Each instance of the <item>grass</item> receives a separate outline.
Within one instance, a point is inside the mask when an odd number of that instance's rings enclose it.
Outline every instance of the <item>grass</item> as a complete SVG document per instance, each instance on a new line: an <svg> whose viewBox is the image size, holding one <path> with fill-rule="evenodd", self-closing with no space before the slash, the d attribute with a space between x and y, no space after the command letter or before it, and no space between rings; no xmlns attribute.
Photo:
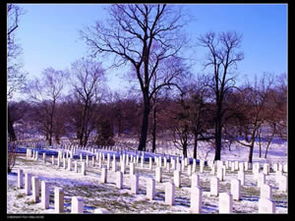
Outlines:
<svg viewBox="0 0 295 221"><path fill-rule="evenodd" d="M36 203L32 200L28 200L30 201L25 201L26 204L29 205L35 204Z"/></svg>
<svg viewBox="0 0 295 221"><path fill-rule="evenodd" d="M16 198L21 198L25 196L27 194L21 193L20 193L16 195Z"/></svg>
<svg viewBox="0 0 295 221"><path fill-rule="evenodd" d="M254 187L242 187L241 190L241 195L244 196L259 196L260 194L260 190L258 188Z"/></svg>

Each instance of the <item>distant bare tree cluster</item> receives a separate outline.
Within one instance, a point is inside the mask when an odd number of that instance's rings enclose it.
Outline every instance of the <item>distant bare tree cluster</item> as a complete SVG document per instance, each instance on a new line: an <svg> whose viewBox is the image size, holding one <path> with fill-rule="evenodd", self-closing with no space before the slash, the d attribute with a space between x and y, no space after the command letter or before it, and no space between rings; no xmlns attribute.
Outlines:
<svg viewBox="0 0 295 221"><path fill-rule="evenodd" d="M43 136L50 146L60 144L62 138L66 138L82 146L93 145L115 145L115 137L136 137L139 141L138 150L147 150L146 145L149 140L152 144L152 152L157 151L156 139L169 139L173 141L175 148L180 148L186 157L189 146L193 146L193 155L196 159L199 141L209 142L215 150L215 160L220 160L222 148L230 147L231 143L238 143L249 148L249 162L252 162L254 144L258 141L267 141L266 158L270 142L276 137L287 139L287 84L285 75L276 76L272 74L266 74L254 81L236 85L236 70L239 62L245 57L239 49L243 38L235 32L208 33L197 37L196 45L204 47L208 53L204 63L204 73L194 74L180 52L187 43L183 30L183 14L172 6L164 4L155 5L149 4L123 5L117 4L109 7L109 19L105 22L97 21L94 26L84 29L81 34L92 53L92 58L81 58L73 63L70 70L56 70L51 67L44 70L40 77L28 82L26 91L30 100L17 102L9 101L9 123L12 128L9 133L11 138L20 140ZM124 93L110 91L106 86L106 71L100 57L106 55L113 58L114 66L130 65L130 78L136 79L138 87ZM16 134L11 132L14 127Z"/></svg>

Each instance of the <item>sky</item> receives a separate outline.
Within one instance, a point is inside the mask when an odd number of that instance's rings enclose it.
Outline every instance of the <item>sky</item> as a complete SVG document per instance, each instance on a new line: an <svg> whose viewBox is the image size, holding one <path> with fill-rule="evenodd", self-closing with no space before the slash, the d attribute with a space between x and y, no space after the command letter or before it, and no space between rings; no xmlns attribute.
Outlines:
<svg viewBox="0 0 295 221"><path fill-rule="evenodd" d="M186 4L180 6L191 16L190 21L184 29L190 39L190 43L197 45L197 37L209 31L219 32L224 31L235 31L242 34L242 45L240 49L244 53L245 57L238 65L238 80L243 81L247 76L250 80L255 75L260 75L264 73L275 73L273 74L287 73L287 4ZM16 34L17 39L23 49L23 53L21 57L24 71L28 72L28 79L31 79L41 74L42 70L48 67L52 67L56 69L69 69L71 64L76 60L89 54L88 48L80 37L79 31L85 27L93 24L98 20L105 20L107 12L104 9L106 5L100 4L18 4L26 13L20 17L20 24ZM128 89L128 80L121 75L118 71L108 71L106 75L108 80L109 87L114 90L124 88ZM187 52L187 56L194 60L193 72L198 73L202 70L206 52L201 47L195 47Z"/></svg>

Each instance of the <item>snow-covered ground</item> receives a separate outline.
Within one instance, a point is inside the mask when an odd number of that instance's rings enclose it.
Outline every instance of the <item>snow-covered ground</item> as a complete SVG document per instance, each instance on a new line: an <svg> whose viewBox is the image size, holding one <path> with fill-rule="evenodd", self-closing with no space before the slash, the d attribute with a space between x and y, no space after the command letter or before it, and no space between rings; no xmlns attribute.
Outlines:
<svg viewBox="0 0 295 221"><path fill-rule="evenodd" d="M7 177L8 186L7 193L7 214L25 213L32 214L39 214L54 213L53 194L53 189L55 186L62 187L65 193L65 213L70 213L71 199L72 196L78 196L84 198L84 213L93 213L95 208L104 208L113 213L121 213L125 214L132 213L190 213L190 186L191 180L185 171L181 176L181 188L176 188L176 198L175 205L171 206L165 205L164 200L165 183L173 179L173 171L168 172L164 168L163 179L161 183L156 183L156 196L155 200L151 201L146 198L145 177L154 177L155 173L154 170L149 170L148 161L144 162L144 168L136 164L136 173L139 174L139 194L134 195L130 192L129 175L129 167L127 167L127 172L124 176L123 189L117 189L115 185L115 176L114 172L108 171L108 183L102 184L98 181L101 174L101 169L97 166L93 167L91 166L87 167L87 176L81 174L66 170L61 167L51 165L51 157L48 156L46 164L43 163L41 158L37 161L30 159L26 159L25 154L18 154L15 166L12 171ZM40 203L32 203L32 196L26 196L23 189L17 189L16 184L17 177L16 172L18 168L22 168L24 172L28 172L42 180L48 181L50 188L50 208L46 210L42 209ZM250 171L247 171L245 185L241 190L242 200L233 202L233 213L258 213L258 202L260 191L256 184L256 180ZM207 166L204 173L200 174L201 186L203 191L202 208L202 213L218 213L218 197L210 196L210 179L212 175L208 166ZM271 172L266 178L266 183L271 185L273 189L273 198L276 208L276 213L288 213L288 204L287 193L278 190L278 185L275 180L275 173ZM254 150L253 162L278 162L287 163L287 143L272 144L267 159L258 158L258 150ZM231 151L225 150L222 151L222 160L232 160L247 161L248 155L248 149L244 147L235 147L233 144ZM233 177L237 178L237 172L232 172L227 169L225 180L220 182L220 192L225 192L230 191L230 181ZM204 145L200 145L199 150L199 159L211 160L214 156L214 151ZM78 151L77 154L84 153L91 153L87 151ZM196 170L199 171L199 165ZM146 154L147 157L152 155Z"/></svg>

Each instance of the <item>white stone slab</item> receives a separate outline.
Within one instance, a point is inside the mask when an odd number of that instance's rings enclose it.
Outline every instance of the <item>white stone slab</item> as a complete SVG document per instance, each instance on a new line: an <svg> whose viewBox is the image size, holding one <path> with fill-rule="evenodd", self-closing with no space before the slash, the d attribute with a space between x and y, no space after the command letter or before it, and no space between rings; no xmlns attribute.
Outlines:
<svg viewBox="0 0 295 221"><path fill-rule="evenodd" d="M153 200L155 196L155 180L152 178L146 178L146 195L149 200Z"/></svg>
<svg viewBox="0 0 295 221"><path fill-rule="evenodd" d="M75 213L75 214L79 213L79 214L83 213L83 208L84 206L83 199L75 196L73 196L71 200L71 213Z"/></svg>
<svg viewBox="0 0 295 221"><path fill-rule="evenodd" d="M49 186L47 182L42 180L41 183L41 205L43 209L48 209L49 207L49 201L50 197Z"/></svg>
<svg viewBox="0 0 295 221"><path fill-rule="evenodd" d="M54 189L54 207L55 213L60 213L64 212L64 193L62 188L56 187Z"/></svg>
<svg viewBox="0 0 295 221"><path fill-rule="evenodd" d="M40 183L38 178L34 176L31 177L32 181L32 194L33 202L37 203L39 201L40 191Z"/></svg>
<svg viewBox="0 0 295 221"><path fill-rule="evenodd" d="M262 214L271 213L275 213L275 205L271 200L263 198L260 198L258 202L258 213L264 213Z"/></svg>
<svg viewBox="0 0 295 221"><path fill-rule="evenodd" d="M219 213L222 214L228 214L232 213L232 195L230 193L224 192L226 193L220 193L219 196L219 204L218 202L219 208Z"/></svg>
<svg viewBox="0 0 295 221"><path fill-rule="evenodd" d="M231 182L231 193L233 200L240 200L240 198L241 184L240 180L236 179L232 179Z"/></svg>
<svg viewBox="0 0 295 221"><path fill-rule="evenodd" d="M175 185L173 183L169 182L165 184L165 204L170 205L170 206L174 205L175 199Z"/></svg>
<svg viewBox="0 0 295 221"><path fill-rule="evenodd" d="M30 195L31 193L31 174L27 173L25 173L25 191L26 195Z"/></svg>
<svg viewBox="0 0 295 221"><path fill-rule="evenodd" d="M218 196L219 192L219 179L216 177L212 177L210 181L210 195L214 196Z"/></svg>
<svg viewBox="0 0 295 221"><path fill-rule="evenodd" d="M196 187L192 187L191 190L190 205L190 209L192 213L201 213L202 199L202 190L200 188Z"/></svg>
<svg viewBox="0 0 295 221"><path fill-rule="evenodd" d="M17 172L17 187L21 189L22 188L24 187L24 179L23 170L22 169L18 169Z"/></svg>

